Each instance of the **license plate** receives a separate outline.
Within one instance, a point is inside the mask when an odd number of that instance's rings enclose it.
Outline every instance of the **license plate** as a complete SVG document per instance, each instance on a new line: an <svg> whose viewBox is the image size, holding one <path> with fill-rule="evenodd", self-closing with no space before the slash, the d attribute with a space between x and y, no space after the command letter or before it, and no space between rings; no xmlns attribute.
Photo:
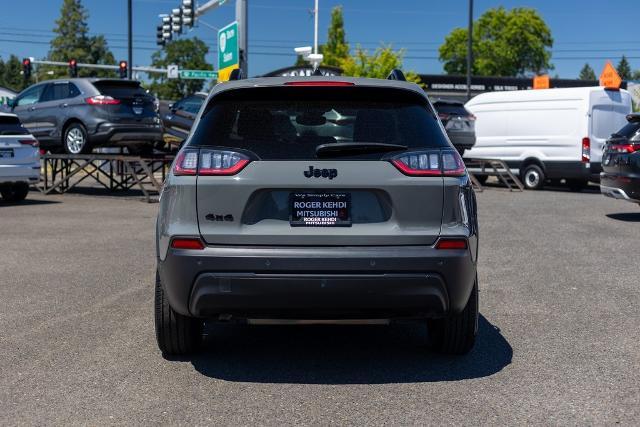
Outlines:
<svg viewBox="0 0 640 427"><path fill-rule="evenodd" d="M135 115L136 114L142 114L143 110L143 108L141 107L134 107L132 108Z"/></svg>
<svg viewBox="0 0 640 427"><path fill-rule="evenodd" d="M13 149L0 149L0 158L10 158L14 157L14 153Z"/></svg>
<svg viewBox="0 0 640 427"><path fill-rule="evenodd" d="M328 193L319 192L315 193L292 193L290 196L290 226L321 227L347 227L351 226L351 202L349 193Z"/></svg>

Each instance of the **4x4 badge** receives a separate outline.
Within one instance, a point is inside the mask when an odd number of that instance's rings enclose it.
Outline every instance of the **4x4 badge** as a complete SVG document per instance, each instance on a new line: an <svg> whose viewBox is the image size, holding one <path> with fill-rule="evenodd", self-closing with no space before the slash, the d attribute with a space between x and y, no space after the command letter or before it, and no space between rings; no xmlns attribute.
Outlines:
<svg viewBox="0 0 640 427"><path fill-rule="evenodd" d="M317 178L323 177L324 178L328 178L331 180L336 177L338 173L336 169L319 169L312 167L314 166L309 166L309 170L303 172L305 177L310 178L314 177Z"/></svg>

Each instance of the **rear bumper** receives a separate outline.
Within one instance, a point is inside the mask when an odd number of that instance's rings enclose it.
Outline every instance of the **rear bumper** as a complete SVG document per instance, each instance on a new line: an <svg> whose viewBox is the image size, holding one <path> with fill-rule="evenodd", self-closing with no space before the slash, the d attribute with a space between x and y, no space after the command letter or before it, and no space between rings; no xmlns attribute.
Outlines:
<svg viewBox="0 0 640 427"><path fill-rule="evenodd" d="M456 148L471 149L475 145L476 139L474 132L458 132L449 130L447 133L452 143Z"/></svg>
<svg viewBox="0 0 640 427"><path fill-rule="evenodd" d="M162 128L160 124L121 124L103 123L96 127L96 132L90 135L90 140L93 145L125 144L146 143L151 144L157 142L161 142L163 138Z"/></svg>
<svg viewBox="0 0 640 427"><path fill-rule="evenodd" d="M158 260L159 273L170 304L175 310L185 315L212 318L222 315L229 315L240 318L315 319L437 317L460 312L466 304L475 280L476 266L469 250L436 250L432 247L408 246L396 247L209 247L201 251L178 250L170 249L164 261Z"/></svg>
<svg viewBox="0 0 640 427"><path fill-rule="evenodd" d="M640 203L640 177L619 175L603 172L600 176L600 188L603 195L617 199L626 200L635 203Z"/></svg>
<svg viewBox="0 0 640 427"><path fill-rule="evenodd" d="M40 162L31 164L13 165L0 165L0 183L22 182L35 183L39 181L40 177Z"/></svg>

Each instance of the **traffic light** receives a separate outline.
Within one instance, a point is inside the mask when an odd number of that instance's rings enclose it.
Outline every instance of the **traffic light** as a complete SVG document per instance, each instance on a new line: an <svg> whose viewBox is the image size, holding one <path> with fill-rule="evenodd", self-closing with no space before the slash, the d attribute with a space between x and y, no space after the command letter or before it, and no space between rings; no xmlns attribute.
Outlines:
<svg viewBox="0 0 640 427"><path fill-rule="evenodd" d="M174 33L179 34L182 32L182 11L180 8L176 8L172 10L171 20L172 22L171 28Z"/></svg>
<svg viewBox="0 0 640 427"><path fill-rule="evenodd" d="M158 46L164 46L165 44L165 40L163 36L164 32L163 31L163 27L162 25L158 25L157 28L157 37L156 42Z"/></svg>
<svg viewBox="0 0 640 427"><path fill-rule="evenodd" d="M163 32L162 36L165 42L172 40L171 25L172 18L169 16L164 16L162 20L163 20L162 30Z"/></svg>
<svg viewBox="0 0 640 427"><path fill-rule="evenodd" d="M127 78L128 74L128 65L126 61L120 61L119 66L119 72L120 78L125 79Z"/></svg>
<svg viewBox="0 0 640 427"><path fill-rule="evenodd" d="M25 80L29 80L31 76L32 72L32 67L31 60L28 58L24 58L22 62L23 66L23 75Z"/></svg>
<svg viewBox="0 0 640 427"><path fill-rule="evenodd" d="M190 28L192 28L194 24L194 20L195 16L194 17L193 0L182 0L182 24Z"/></svg>
<svg viewBox="0 0 640 427"><path fill-rule="evenodd" d="M71 59L69 62L69 73L71 78L75 78L78 77L78 73L77 62L75 59Z"/></svg>

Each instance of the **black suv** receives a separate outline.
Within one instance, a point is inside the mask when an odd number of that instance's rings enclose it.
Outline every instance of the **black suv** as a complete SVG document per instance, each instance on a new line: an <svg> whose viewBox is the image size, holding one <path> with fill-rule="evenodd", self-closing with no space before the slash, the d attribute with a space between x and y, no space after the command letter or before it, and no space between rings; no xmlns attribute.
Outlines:
<svg viewBox="0 0 640 427"><path fill-rule="evenodd" d="M122 145L129 147L131 151L144 151L152 148L155 143L162 141L162 132L154 97L145 92L138 81L90 78L73 79L48 81L34 85L24 90L10 103L11 111L17 115L26 129L37 138L42 147L57 151L61 149L70 154L89 153L95 146Z"/></svg>
<svg viewBox="0 0 640 427"><path fill-rule="evenodd" d="M175 140L175 142L182 143L187 137L194 123L196 117L207 95L206 93L197 92L169 105L164 108L161 106L160 111L160 115L164 128L164 132L169 135L170 139Z"/></svg>
<svg viewBox="0 0 640 427"><path fill-rule="evenodd" d="M475 116L465 108L463 103L455 100L437 99L432 103L437 112L453 145L462 156L465 150L471 149L475 144Z"/></svg>
<svg viewBox="0 0 640 427"><path fill-rule="evenodd" d="M602 164L603 170L600 181L602 193L607 196L640 204L640 113L627 115L628 124L612 135L605 145L603 152L603 159Z"/></svg>

